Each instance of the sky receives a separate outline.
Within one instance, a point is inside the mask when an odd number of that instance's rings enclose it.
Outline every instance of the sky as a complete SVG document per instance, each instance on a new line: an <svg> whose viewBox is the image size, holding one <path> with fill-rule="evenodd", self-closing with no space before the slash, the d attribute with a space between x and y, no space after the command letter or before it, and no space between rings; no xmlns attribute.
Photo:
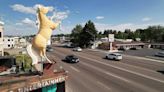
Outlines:
<svg viewBox="0 0 164 92"><path fill-rule="evenodd" d="M123 30L128 29L135 30L139 28L143 29L149 27L147 26L156 25L160 25L164 26L164 0L0 0L0 21L4 21L4 34L7 35L28 35L35 34L39 31L38 30L36 26L36 10L39 4L49 8L50 10L47 16L52 17L50 16L54 16L54 23L56 19L57 20L61 20L61 26L57 28L57 29L53 31L53 34L58 34L62 33L64 34L71 33L71 31L77 24L81 24L83 27L88 20L89 20L93 21L97 30L102 32L106 29L111 29L121 31L125 31Z"/></svg>

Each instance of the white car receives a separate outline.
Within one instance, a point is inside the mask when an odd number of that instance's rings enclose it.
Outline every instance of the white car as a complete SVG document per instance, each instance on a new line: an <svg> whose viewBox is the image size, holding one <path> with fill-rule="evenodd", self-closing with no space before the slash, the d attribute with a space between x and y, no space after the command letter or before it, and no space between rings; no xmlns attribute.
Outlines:
<svg viewBox="0 0 164 92"><path fill-rule="evenodd" d="M75 51L81 52L83 50L79 47L75 48L72 50Z"/></svg>
<svg viewBox="0 0 164 92"><path fill-rule="evenodd" d="M106 55L106 59L121 60L122 60L122 55L118 53L109 53Z"/></svg>

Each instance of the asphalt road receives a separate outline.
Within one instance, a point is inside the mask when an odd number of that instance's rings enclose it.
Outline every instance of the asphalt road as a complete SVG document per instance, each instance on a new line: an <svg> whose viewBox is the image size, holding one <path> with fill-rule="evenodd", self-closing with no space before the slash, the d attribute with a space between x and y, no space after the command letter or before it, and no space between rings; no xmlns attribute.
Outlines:
<svg viewBox="0 0 164 92"><path fill-rule="evenodd" d="M149 48L151 49L145 48L142 49L136 50L131 50L123 51L122 53L124 54L131 55L144 57L147 56L153 56L158 52L164 51L159 49L155 49Z"/></svg>
<svg viewBox="0 0 164 92"><path fill-rule="evenodd" d="M164 62L164 57L158 57L154 55L159 52L163 52L164 50L156 49L148 48L150 49L146 48L142 48L144 49L134 50L129 50L121 52L123 54L134 56L145 57L159 60L163 60Z"/></svg>
<svg viewBox="0 0 164 92"><path fill-rule="evenodd" d="M163 70L164 72L164 63L157 62L153 61L138 59L131 57L127 56L123 56L123 60L119 61L115 61L109 60L104 59L106 53L87 50L83 50L82 52L74 52L70 49L56 46L54 48L54 52L50 52L46 54L50 57L56 60L58 65L61 65L64 69L68 71L69 77L69 78L66 82L66 92L164 92L164 74L157 72L159 70ZM62 60L65 56L70 54L73 54L77 56L80 60L80 62L75 64L70 64L62 61Z"/></svg>

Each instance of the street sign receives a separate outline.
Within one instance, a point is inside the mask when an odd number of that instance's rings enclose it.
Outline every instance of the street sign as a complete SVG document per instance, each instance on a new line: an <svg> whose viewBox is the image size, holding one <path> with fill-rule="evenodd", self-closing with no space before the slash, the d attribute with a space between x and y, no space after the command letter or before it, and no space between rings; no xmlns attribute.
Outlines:
<svg viewBox="0 0 164 92"><path fill-rule="evenodd" d="M114 34L108 34L108 41L110 42L114 42Z"/></svg>

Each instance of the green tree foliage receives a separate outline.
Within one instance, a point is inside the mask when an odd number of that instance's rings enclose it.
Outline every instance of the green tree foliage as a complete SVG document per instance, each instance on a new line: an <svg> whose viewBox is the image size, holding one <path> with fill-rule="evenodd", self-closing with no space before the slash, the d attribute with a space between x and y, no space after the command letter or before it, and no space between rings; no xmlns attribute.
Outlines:
<svg viewBox="0 0 164 92"><path fill-rule="evenodd" d="M79 46L80 44L81 39L80 36L81 38L80 34L82 33L83 27L80 25L76 25L76 26L72 31L71 36L70 34L71 38L71 42L74 43L75 46Z"/></svg>
<svg viewBox="0 0 164 92"><path fill-rule="evenodd" d="M163 39L164 31L164 27L160 26L150 26L146 29L141 30L137 30L135 31L139 31L140 35L142 41L151 42L164 42L164 37Z"/></svg>
<svg viewBox="0 0 164 92"><path fill-rule="evenodd" d="M22 54L18 54L20 55L16 55L16 64L19 65L23 62L24 64L25 69L30 69L32 64L32 60L28 55Z"/></svg>
<svg viewBox="0 0 164 92"><path fill-rule="evenodd" d="M84 47L84 48L89 46L93 43L90 43L95 40L97 37L97 31L93 22L89 20L85 25L83 28L81 25L77 25L72 31L71 36L72 40L71 38L71 42L77 46Z"/></svg>
<svg viewBox="0 0 164 92"><path fill-rule="evenodd" d="M120 39L133 39L135 42L136 38L141 38L141 41L146 42L164 42L164 27L160 26L149 26L148 28L144 29L138 29L134 31L132 31L129 29L125 29L124 31L112 30L104 30L104 32L98 32L97 34L97 31L93 22L89 20L85 25L83 28L81 25L76 25L76 26L72 31L71 36L70 34L71 40L71 41L74 45L82 47L86 47L90 46L95 39L99 39L103 37L108 37L108 34L114 34L115 36L115 38Z"/></svg>
<svg viewBox="0 0 164 92"><path fill-rule="evenodd" d="M103 32L98 32L97 37L99 39L103 38L105 36L101 33Z"/></svg>
<svg viewBox="0 0 164 92"><path fill-rule="evenodd" d="M116 31L115 33L115 30L104 30L104 33L102 35L106 37L108 37L108 34L115 34L115 38L120 39L131 39L136 40L136 38L141 38L142 41L147 42L164 42L164 27L160 26L149 26L148 28L144 29L137 29L136 31L132 31L129 29L125 29L125 30L124 32L118 31L118 32Z"/></svg>
<svg viewBox="0 0 164 92"><path fill-rule="evenodd" d="M82 42L81 42L80 46L85 47L87 47L91 45L91 40L93 42L97 36L97 32L95 26L93 22L89 20L85 25L80 36Z"/></svg>

